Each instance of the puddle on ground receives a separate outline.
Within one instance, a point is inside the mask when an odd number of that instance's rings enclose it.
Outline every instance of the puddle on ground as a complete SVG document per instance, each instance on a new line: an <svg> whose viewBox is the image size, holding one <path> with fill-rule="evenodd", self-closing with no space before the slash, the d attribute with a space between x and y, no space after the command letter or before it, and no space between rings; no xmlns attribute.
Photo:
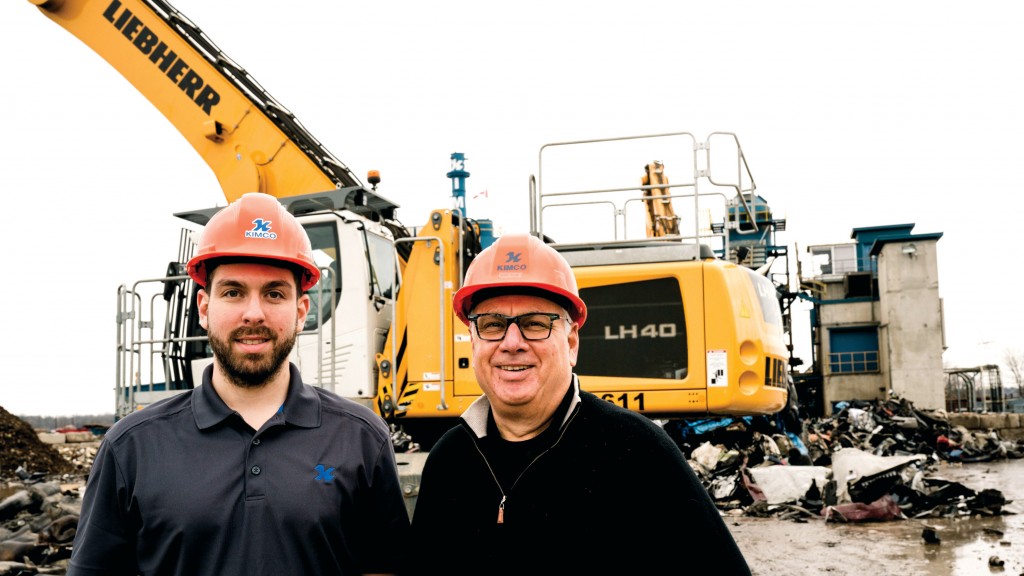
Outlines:
<svg viewBox="0 0 1024 576"><path fill-rule="evenodd" d="M793 574L827 574L831 576L1016 576L1024 574L1024 460L1006 460L997 462L962 465L941 464L929 476L957 482L977 491L988 489L999 490L1009 502L1003 509L1011 514L987 517L929 518L912 518L887 522L827 523L819 517L799 521L779 518L726 518L727 522L751 566L754 576L789 576ZM927 528L933 528L940 542L931 544L925 542L924 533ZM1004 566L990 566L990 557L998 558Z"/></svg>
<svg viewBox="0 0 1024 576"><path fill-rule="evenodd" d="M945 519L909 520L870 527L866 536L879 542L878 558L909 563L918 570L910 573L922 576L969 576L1002 572L1009 568L1014 570L1010 574L1019 574L1019 568L1024 565L1024 517L1017 515L1002 517ZM923 535L926 528L934 529L939 542L927 543ZM989 564L993 557L1004 564L1002 568ZM844 527L848 530L854 527Z"/></svg>

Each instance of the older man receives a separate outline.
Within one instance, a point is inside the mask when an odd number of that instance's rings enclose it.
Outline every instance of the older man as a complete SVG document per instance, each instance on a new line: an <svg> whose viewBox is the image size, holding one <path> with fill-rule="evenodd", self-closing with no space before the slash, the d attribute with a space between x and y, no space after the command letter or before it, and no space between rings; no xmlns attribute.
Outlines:
<svg viewBox="0 0 1024 576"><path fill-rule="evenodd" d="M570 266L558 252L531 235L504 235L475 258L454 298L454 313L471 328L474 373L484 394L465 411L460 422L434 445L425 464L413 522L414 573L481 574L689 574L703 570L717 574L750 575L749 567L710 497L671 438L650 419L584 392L573 370L580 344L580 329L588 315Z"/></svg>

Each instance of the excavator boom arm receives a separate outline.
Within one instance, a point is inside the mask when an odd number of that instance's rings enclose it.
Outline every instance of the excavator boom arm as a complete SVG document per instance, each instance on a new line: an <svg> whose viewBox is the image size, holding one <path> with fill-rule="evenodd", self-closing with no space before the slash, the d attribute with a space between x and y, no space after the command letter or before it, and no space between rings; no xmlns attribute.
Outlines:
<svg viewBox="0 0 1024 576"><path fill-rule="evenodd" d="M221 51L198 27L164 0L30 0L42 13L80 39L116 69L173 124L214 172L229 202L250 191L266 192L279 198L340 188L363 187L362 182L303 127L296 117L269 94L248 73Z"/></svg>

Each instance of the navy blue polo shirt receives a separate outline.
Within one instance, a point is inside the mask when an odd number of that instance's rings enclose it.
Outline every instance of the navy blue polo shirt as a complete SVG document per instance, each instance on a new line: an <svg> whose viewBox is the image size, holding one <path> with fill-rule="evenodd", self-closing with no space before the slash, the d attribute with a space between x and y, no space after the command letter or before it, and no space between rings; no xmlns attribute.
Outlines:
<svg viewBox="0 0 1024 576"><path fill-rule="evenodd" d="M108 431L98 451L88 480L69 568L68 575L232 575L349 574L399 571L398 545L406 539L409 523L388 428L382 418L363 405L302 383L298 369L291 364L288 395L280 411L256 431L223 403L211 383L212 367L207 367L200 387L152 405L120 420Z"/></svg>

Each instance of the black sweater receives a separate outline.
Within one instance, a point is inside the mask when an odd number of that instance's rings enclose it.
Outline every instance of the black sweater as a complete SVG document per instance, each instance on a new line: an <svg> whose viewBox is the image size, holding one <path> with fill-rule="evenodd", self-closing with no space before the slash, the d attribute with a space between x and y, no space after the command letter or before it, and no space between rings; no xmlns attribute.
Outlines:
<svg viewBox="0 0 1024 576"><path fill-rule="evenodd" d="M522 474L511 473L494 464L494 454L503 442L483 433L481 410L490 411L485 398L470 408L460 425L448 431L431 449L423 473L412 524L413 534L410 573L435 574L681 574L750 575L750 570L716 507L677 446L661 428L647 418L579 390L573 378L574 398L561 425L542 434L548 449L531 448ZM504 496L503 523L496 522Z"/></svg>

